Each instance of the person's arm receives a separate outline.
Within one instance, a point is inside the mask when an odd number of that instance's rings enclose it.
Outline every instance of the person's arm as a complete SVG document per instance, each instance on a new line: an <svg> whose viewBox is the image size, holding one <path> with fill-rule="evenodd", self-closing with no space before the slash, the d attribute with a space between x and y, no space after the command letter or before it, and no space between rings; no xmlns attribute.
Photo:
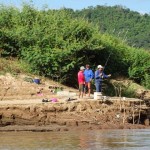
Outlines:
<svg viewBox="0 0 150 150"><path fill-rule="evenodd" d="M91 80L94 79L94 74L92 70L91 71Z"/></svg>
<svg viewBox="0 0 150 150"><path fill-rule="evenodd" d="M79 77L80 79L79 75L79 71L77 75L78 82L79 84Z"/></svg>
<svg viewBox="0 0 150 150"><path fill-rule="evenodd" d="M85 70L83 73L85 79Z"/></svg>
<svg viewBox="0 0 150 150"><path fill-rule="evenodd" d="M103 78L109 78L111 75L112 74L106 75L104 72L103 74Z"/></svg>
<svg viewBox="0 0 150 150"><path fill-rule="evenodd" d="M95 79L99 79L100 77L98 69L96 72L95 70Z"/></svg>
<svg viewBox="0 0 150 150"><path fill-rule="evenodd" d="M83 72L82 77L83 82L85 85L85 76Z"/></svg>
<svg viewBox="0 0 150 150"><path fill-rule="evenodd" d="M91 82L94 77L94 74L92 70L90 70L90 80Z"/></svg>

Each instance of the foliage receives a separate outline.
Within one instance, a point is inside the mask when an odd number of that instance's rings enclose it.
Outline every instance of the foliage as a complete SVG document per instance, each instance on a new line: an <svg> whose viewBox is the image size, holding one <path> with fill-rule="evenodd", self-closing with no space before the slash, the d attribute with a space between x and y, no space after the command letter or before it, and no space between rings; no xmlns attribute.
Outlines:
<svg viewBox="0 0 150 150"><path fill-rule="evenodd" d="M31 69L29 65L30 64L28 64L25 62L21 60L14 59L12 58L13 59L8 59L0 58L0 74L4 74L9 72L10 73L16 75L14 74L25 73L31 73Z"/></svg>
<svg viewBox="0 0 150 150"><path fill-rule="evenodd" d="M150 53L147 51L139 50L135 50L133 51L132 51L130 56L131 58L131 64L129 68L129 76L137 82L143 84L145 87L150 88L150 83L149 85L150 81Z"/></svg>
<svg viewBox="0 0 150 150"><path fill-rule="evenodd" d="M108 34L99 32L99 27L92 23L90 23L86 20L82 18L74 18L72 10L65 9L55 10L45 10L47 9L39 10L35 9L32 5L25 4L22 6L22 10L12 7L0 6L0 49L0 53L2 57L16 57L20 60L22 60L30 64L32 71L37 74L42 75L53 78L59 77L64 83L74 86L77 84L76 77L80 66L87 64L85 63L91 64L93 71L98 64L104 65L110 53L112 53L108 64L105 68L106 73L110 72L115 75L122 75L129 76L134 79L138 82L148 87L150 86L149 81L149 58L150 54L144 50L140 50L127 46L123 41ZM141 67L137 64L142 62L144 66L141 74ZM138 58L138 55L142 55L141 59ZM144 59L145 63L141 60Z"/></svg>
<svg viewBox="0 0 150 150"><path fill-rule="evenodd" d="M108 6L101 6L97 5L96 7L88 7L87 9L79 10L81 11L78 10L72 13L73 16L76 17L84 16L84 18L89 20L89 21L94 23L98 25L101 32L108 33L117 37L125 41L131 46L140 48L144 48L150 50L150 37L149 39L150 33L150 15L146 14L141 14L137 12L133 11L130 11L130 9L124 7L119 5L113 6L114 7Z"/></svg>

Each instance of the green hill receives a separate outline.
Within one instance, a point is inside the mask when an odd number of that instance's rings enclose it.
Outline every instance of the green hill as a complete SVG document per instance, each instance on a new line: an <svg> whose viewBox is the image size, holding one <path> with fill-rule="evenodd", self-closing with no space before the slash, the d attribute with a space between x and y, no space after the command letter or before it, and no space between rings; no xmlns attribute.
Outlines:
<svg viewBox="0 0 150 150"><path fill-rule="evenodd" d="M146 14L144 14L144 15L134 11L132 11L129 9L122 6L115 6L111 7L107 6L98 6L94 7L89 7L80 11L79 10L74 12L73 15L77 17L83 17L91 22L98 25L100 29L100 31L104 33L106 32L119 38L123 40L129 44L131 46L139 48L144 48L150 50L150 15Z"/></svg>

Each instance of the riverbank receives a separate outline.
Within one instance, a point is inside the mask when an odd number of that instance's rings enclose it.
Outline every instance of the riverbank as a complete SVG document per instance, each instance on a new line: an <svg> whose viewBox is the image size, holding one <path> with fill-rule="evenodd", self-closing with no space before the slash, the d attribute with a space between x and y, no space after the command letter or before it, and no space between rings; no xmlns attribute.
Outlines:
<svg viewBox="0 0 150 150"><path fill-rule="evenodd" d="M57 82L50 80L44 78L40 80L41 84L32 83L32 79L39 77L37 77L22 75L14 76L7 74L0 77L0 127L0 131L58 131L79 130L120 129L139 129L150 128L149 117L150 119L150 107L143 100L131 98L113 97L103 96L99 99L95 100L93 95L89 98L85 96L82 100L78 98L78 90L62 85Z"/></svg>
<svg viewBox="0 0 150 150"><path fill-rule="evenodd" d="M145 116L146 111L141 107L140 113L141 117L139 118L139 108L132 109L133 102L137 108L140 101L136 99L128 99L125 101L121 101L116 97L105 100L86 99L69 101L62 99L58 102L44 102L40 99L31 100L5 101L0 102L1 107L0 110L0 131L57 131L80 130L115 129L141 129L150 128L149 123Z"/></svg>

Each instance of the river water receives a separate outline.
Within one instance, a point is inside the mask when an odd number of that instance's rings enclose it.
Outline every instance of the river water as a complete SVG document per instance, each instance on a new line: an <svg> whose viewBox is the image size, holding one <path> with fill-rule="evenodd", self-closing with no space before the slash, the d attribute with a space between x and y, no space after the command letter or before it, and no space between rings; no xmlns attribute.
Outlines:
<svg viewBox="0 0 150 150"><path fill-rule="evenodd" d="M137 130L99 130L97 131L93 130L89 131L73 132L69 131L63 132L1 132L0 135L0 149L3 150L150 150L150 130L146 129L139 129Z"/></svg>

